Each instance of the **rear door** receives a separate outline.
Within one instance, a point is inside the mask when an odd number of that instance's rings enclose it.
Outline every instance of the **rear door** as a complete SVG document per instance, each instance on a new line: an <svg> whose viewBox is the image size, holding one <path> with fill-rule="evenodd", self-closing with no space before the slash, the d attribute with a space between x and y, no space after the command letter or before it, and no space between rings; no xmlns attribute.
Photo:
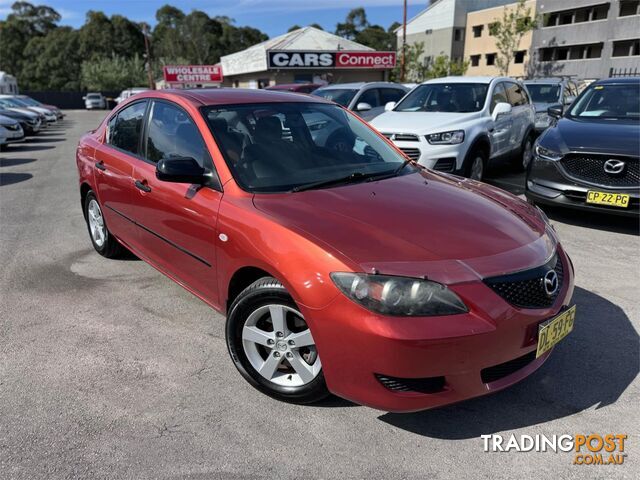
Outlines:
<svg viewBox="0 0 640 480"><path fill-rule="evenodd" d="M491 156L495 157L505 154L509 149L511 132L513 127L513 120L511 112L500 115L493 123L493 128L490 129L489 134L491 141ZM510 103L507 95L505 86L503 82L497 82L494 87L491 99L491 107L490 111L492 115L495 108L498 103Z"/></svg>
<svg viewBox="0 0 640 480"><path fill-rule="evenodd" d="M136 229L132 222L134 193L133 180L133 162L140 157L140 151L141 133L148 101L144 100L128 105L108 120L105 138L102 144L98 144L95 151L95 166L94 175L98 198L101 203L104 217L110 231L121 240L127 243L135 245Z"/></svg>
<svg viewBox="0 0 640 480"><path fill-rule="evenodd" d="M135 188L135 214L141 251L152 263L213 304L218 305L218 295L215 263L217 216L223 193L209 187L160 181L156 177L156 164L161 159L174 156L194 158L202 166L215 172L211 158L198 128L186 111L176 104L163 100L153 100L150 106L148 119L143 138L144 159L136 160L133 173Z"/></svg>

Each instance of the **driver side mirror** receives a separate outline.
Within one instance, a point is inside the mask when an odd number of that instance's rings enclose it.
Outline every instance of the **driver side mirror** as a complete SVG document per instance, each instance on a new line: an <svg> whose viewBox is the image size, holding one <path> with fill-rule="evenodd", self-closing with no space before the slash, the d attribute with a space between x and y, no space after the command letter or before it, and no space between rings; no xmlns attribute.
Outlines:
<svg viewBox="0 0 640 480"><path fill-rule="evenodd" d="M559 104L555 105L553 105L547 108L547 114L551 117L555 119L558 119L562 117L563 113L563 106Z"/></svg>
<svg viewBox="0 0 640 480"><path fill-rule="evenodd" d="M372 109L372 107L369 103L363 102L359 102L356 107L356 111L368 111Z"/></svg>
<svg viewBox="0 0 640 480"><path fill-rule="evenodd" d="M397 103L392 101L386 103L384 109L385 111L389 111L393 110L394 107L395 109L396 104Z"/></svg>
<svg viewBox="0 0 640 480"><path fill-rule="evenodd" d="M512 108L511 104L505 102L501 102L496 104L493 111L492 116L492 117L495 122L501 115L505 115L511 113L512 109Z"/></svg>
<svg viewBox="0 0 640 480"><path fill-rule="evenodd" d="M162 159L157 163L156 170L156 176L159 180L167 182L194 184L202 185L207 183L209 179L204 168L200 166L194 158L188 157L172 157Z"/></svg>

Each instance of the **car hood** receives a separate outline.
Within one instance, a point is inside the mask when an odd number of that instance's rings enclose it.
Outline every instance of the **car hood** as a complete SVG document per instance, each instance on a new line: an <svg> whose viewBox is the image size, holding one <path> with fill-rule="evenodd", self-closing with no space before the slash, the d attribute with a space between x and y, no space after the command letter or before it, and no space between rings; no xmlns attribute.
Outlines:
<svg viewBox="0 0 640 480"><path fill-rule="evenodd" d="M412 276L427 276L431 279L450 284L516 271L543 264L553 254L556 241L534 208L506 192L487 185L453 176L423 171L380 181L295 193L254 195L255 207L272 217L279 223L321 245L331 254L345 256L353 268L368 272L374 269L382 274Z"/></svg>
<svg viewBox="0 0 640 480"><path fill-rule="evenodd" d="M5 126L14 126L19 123L18 121L12 118L5 116L0 113L0 125Z"/></svg>
<svg viewBox="0 0 640 480"><path fill-rule="evenodd" d="M35 119L39 118L39 114L26 108L11 107L8 110L12 111L25 116L31 119Z"/></svg>
<svg viewBox="0 0 640 480"><path fill-rule="evenodd" d="M565 154L570 151L581 151L597 153L605 153L637 156L640 149L640 123L636 122L584 120L561 118L553 128L548 129L540 140L543 145Z"/></svg>
<svg viewBox="0 0 640 480"><path fill-rule="evenodd" d="M479 117L481 112L465 113L421 112L404 112L388 111L378 116L371 121L371 125L381 132L400 133L410 133L424 134L431 133L435 131L443 131L458 128L460 124Z"/></svg>

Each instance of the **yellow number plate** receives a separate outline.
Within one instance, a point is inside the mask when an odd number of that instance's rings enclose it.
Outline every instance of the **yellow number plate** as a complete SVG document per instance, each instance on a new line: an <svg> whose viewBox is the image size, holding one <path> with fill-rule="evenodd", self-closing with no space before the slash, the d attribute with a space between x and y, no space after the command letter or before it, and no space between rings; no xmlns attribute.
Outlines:
<svg viewBox="0 0 640 480"><path fill-rule="evenodd" d="M576 307L574 306L559 315L540 324L538 328L538 345L536 355L537 358L544 354L565 337L573 330Z"/></svg>
<svg viewBox="0 0 640 480"><path fill-rule="evenodd" d="M605 205L619 207L624 208L628 207L630 198L629 194L621 194L611 193L596 191L588 191L586 201L587 203Z"/></svg>

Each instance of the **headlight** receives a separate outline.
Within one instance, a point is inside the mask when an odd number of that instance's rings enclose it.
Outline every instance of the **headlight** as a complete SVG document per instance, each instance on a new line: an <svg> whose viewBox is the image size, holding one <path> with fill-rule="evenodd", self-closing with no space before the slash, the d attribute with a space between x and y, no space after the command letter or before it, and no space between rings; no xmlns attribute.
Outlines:
<svg viewBox="0 0 640 480"><path fill-rule="evenodd" d="M535 155L545 160L554 161L559 161L564 156L560 153L543 147L539 145L536 145L535 150Z"/></svg>
<svg viewBox="0 0 640 480"><path fill-rule="evenodd" d="M464 140L464 130L457 130L453 131L431 134L426 136L427 141L431 144L461 144Z"/></svg>
<svg viewBox="0 0 640 480"><path fill-rule="evenodd" d="M415 278L380 275L370 275L358 273L335 272L330 275L337 287L353 301L374 312L392 316L434 316L466 313L468 309L459 297L445 286L439 283Z"/></svg>

